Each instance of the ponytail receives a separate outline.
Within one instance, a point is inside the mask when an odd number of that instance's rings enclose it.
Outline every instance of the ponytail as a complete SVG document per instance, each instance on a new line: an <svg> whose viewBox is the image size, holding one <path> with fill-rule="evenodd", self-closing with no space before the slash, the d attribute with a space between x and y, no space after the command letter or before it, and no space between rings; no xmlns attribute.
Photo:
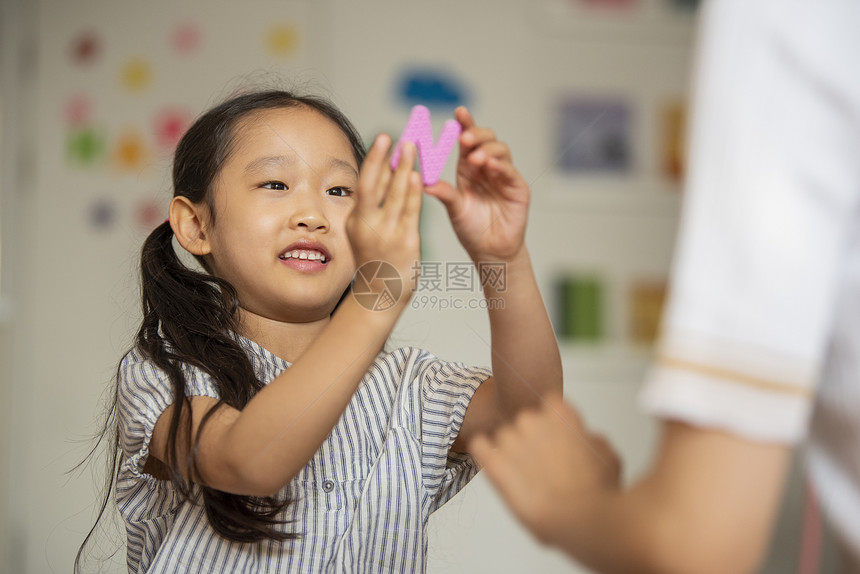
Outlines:
<svg viewBox="0 0 860 574"><path fill-rule="evenodd" d="M184 476L199 476L196 461L198 438L209 418L224 404L239 410L262 388L246 352L237 340L238 314L238 299L235 289L226 281L205 273L190 269L181 262L173 246L173 234L169 223L165 222L153 231L143 245L141 261L143 320L137 335L137 346L159 369L168 374L175 400L170 420L165 461L170 478L183 498L193 502L196 497L192 484ZM273 498L236 495L198 484L209 521L215 531L226 538L239 542L253 542L265 539L286 540L297 536L278 531L274 527L283 523L275 518L289 502ZM194 437L191 432L191 416L182 414L190 406L182 364L194 365L211 376L219 392L219 401L203 418ZM185 440L189 456L180 462L176 453L178 440Z"/></svg>
<svg viewBox="0 0 860 574"><path fill-rule="evenodd" d="M229 540L245 543L267 539L282 540L294 539L299 536L275 529L285 523L277 517L291 501L272 497L256 497L227 493L198 483L199 492L195 492L194 485L186 476L199 476L197 465L197 440L210 417L224 404L241 410L262 386L245 351L237 339L238 315L238 299L235 289L226 281L188 267L180 260L173 245L173 233L168 221L151 232L144 243L141 254L142 322L136 337L137 348L168 376L174 400L168 431L165 466L168 478L186 502L197 503L201 497L209 521L215 531ZM111 500L124 457L120 447L117 415L119 395L119 368L114 378L114 386L109 410L94 447L76 469L92 456L103 441L109 442L109 456L105 488L95 523L77 552L73 570L80 572L83 556ZM212 377L220 398L201 420L197 433L192 437L190 407L182 364L194 365ZM177 457L177 442L184 439L189 456L182 460Z"/></svg>

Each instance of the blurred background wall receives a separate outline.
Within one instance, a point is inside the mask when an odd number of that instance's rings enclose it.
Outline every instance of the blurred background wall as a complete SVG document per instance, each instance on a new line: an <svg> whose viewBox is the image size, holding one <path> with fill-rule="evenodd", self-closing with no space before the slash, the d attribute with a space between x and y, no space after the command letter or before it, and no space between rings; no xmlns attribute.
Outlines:
<svg viewBox="0 0 860 574"><path fill-rule="evenodd" d="M138 322L137 255L144 236L165 218L170 195L170 154L192 118L240 88L276 86L327 95L350 116L368 141L381 130L398 136L414 103L430 106L437 130L461 102L511 146L516 164L533 189L528 243L564 358L566 395L581 407L589 423L612 438L626 460L625 477L636 477L654 451L657 426L637 412L636 397L656 331L682 196L684 118L694 41L696 3L688 0L443 0L428 2L381 0L252 0L228 3L155 0L141 4L102 0L3 0L2 9L0 108L0 464L0 573L67 572L93 517L103 475L100 461L68 473L91 449L117 362L129 345ZM440 289L420 288L393 337L395 343L422 346L447 359L490 365L488 325L473 275L439 204L428 200L422 219L424 268L439 271ZM586 572L536 543L517 526L481 475L432 519L429 572ZM802 482L795 471L766 572L792 572L799 533ZM92 571L123 572L122 536L108 528L93 553Z"/></svg>

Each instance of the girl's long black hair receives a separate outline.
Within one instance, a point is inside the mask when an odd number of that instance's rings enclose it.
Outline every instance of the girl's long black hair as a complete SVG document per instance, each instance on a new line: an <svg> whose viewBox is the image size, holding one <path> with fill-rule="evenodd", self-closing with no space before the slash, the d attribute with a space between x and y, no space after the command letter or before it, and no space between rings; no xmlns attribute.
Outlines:
<svg viewBox="0 0 860 574"><path fill-rule="evenodd" d="M225 538L239 542L253 542L265 539L286 540L297 536L277 529L284 522L278 517L290 500L230 494L197 483L198 492L185 476L200 476L196 471L197 437L209 418L223 404L241 410L264 385L256 376L249 358L237 339L239 300L236 290L226 281L208 273L208 266L198 257L204 272L185 266L174 250L172 227L166 222L156 228L143 243L141 255L142 323L136 335L135 347L168 376L175 400L170 418L165 461L159 467L187 503L203 503L212 528ZM360 136L348 119L333 105L322 98L296 95L281 89L242 94L228 100L202 115L189 129L178 144L173 163L173 196L184 196L194 203L207 202L212 222L217 218L212 197L213 183L233 149L241 122L259 111L304 107L317 111L337 124L348 139L358 165L362 163L365 152ZM109 504L124 457L120 447L117 416L119 368L114 380L113 399L93 453L102 442L110 442L109 467L105 490L96 522L79 549L74 570L79 571L83 554ZM190 410L182 364L195 366L210 375L218 391L219 401L201 421L196 436L192 436ZM182 460L176 455L182 440L189 455Z"/></svg>

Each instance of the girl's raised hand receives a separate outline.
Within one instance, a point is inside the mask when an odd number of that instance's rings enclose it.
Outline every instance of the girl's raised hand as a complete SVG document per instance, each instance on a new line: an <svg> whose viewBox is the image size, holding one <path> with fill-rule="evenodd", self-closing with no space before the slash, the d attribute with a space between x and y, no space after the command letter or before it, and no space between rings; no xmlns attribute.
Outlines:
<svg viewBox="0 0 860 574"><path fill-rule="evenodd" d="M371 261L384 261L394 266L402 277L405 289L412 287L417 277L415 270L420 257L420 239L418 227L424 185L419 174L413 170L417 150L413 144L404 145L398 167L392 172L387 159L391 141L389 136L382 134L376 138L361 167L358 184L356 205L346 222L346 230L352 246L357 267Z"/></svg>
<svg viewBox="0 0 860 574"><path fill-rule="evenodd" d="M446 207L454 229L460 241L473 260L511 260L523 247L530 193L528 185L513 165L509 148L505 143L498 141L491 130L478 126L466 108L461 106L455 110L455 117L461 123L460 150L456 174L456 188L442 181L426 188L428 193L440 199Z"/></svg>

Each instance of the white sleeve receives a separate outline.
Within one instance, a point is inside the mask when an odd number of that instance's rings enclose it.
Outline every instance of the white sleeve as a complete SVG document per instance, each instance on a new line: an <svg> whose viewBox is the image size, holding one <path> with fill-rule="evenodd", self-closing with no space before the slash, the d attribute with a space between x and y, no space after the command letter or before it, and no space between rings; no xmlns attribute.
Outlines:
<svg viewBox="0 0 860 574"><path fill-rule="evenodd" d="M796 442L805 435L815 390L832 328L834 307L846 259L847 234L860 197L860 27L860 4L853 2L782 0L725 0L707 5L703 12L692 113L689 168L683 214L658 355L641 395L642 403L653 415L726 430L758 441Z"/></svg>
<svg viewBox="0 0 860 574"><path fill-rule="evenodd" d="M118 375L118 413L120 445L128 460L129 467L133 474L140 475L148 457L150 443L155 425L159 417L175 400L174 393L168 375L140 353L137 349L133 349L122 360ZM219 398L216 386L211 377L199 369L188 365L183 365L182 369L186 379L186 395Z"/></svg>
<svg viewBox="0 0 860 574"><path fill-rule="evenodd" d="M422 468L422 479L432 499L431 512L435 511L466 486L479 470L478 462L469 454L456 453L450 450L460 431L469 404L479 386L492 375L489 369L467 366L461 363L443 361L422 350L420 375L420 432Z"/></svg>

